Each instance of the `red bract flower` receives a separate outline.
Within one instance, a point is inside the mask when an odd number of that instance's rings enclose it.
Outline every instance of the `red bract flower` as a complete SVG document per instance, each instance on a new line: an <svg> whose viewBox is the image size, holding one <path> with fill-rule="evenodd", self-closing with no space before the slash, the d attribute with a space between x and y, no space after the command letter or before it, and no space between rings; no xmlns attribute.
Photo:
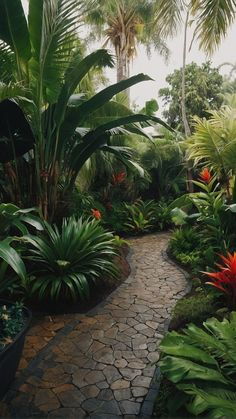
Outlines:
<svg viewBox="0 0 236 419"><path fill-rule="evenodd" d="M218 268L220 268L220 272L203 272L208 276L214 280L206 283L214 287L226 295L230 306L234 308L236 301L236 251L233 255L228 252L227 257L220 255L220 257L224 263L224 265L217 264Z"/></svg>
<svg viewBox="0 0 236 419"><path fill-rule="evenodd" d="M126 176L126 173L123 171L116 174L114 174L112 175L113 183L115 184L119 184L123 182Z"/></svg>
<svg viewBox="0 0 236 419"><path fill-rule="evenodd" d="M208 168L205 168L201 171L200 176L200 180L206 183L209 183L211 181L212 177L210 172Z"/></svg>
<svg viewBox="0 0 236 419"><path fill-rule="evenodd" d="M97 209L95 208L96 209L92 209L92 213L93 217L97 219L98 220L99 220L103 217L102 216L101 212Z"/></svg>

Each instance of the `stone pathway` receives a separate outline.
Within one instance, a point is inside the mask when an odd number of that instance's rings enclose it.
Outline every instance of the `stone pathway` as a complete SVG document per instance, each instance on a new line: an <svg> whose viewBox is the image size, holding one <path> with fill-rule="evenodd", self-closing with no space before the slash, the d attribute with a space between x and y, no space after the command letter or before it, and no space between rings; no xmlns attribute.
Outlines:
<svg viewBox="0 0 236 419"><path fill-rule="evenodd" d="M137 417L150 417L156 395L156 368L155 364L158 359L158 346L168 325L170 313L177 300L185 294L188 286L185 274L166 257L165 251L169 237L168 234L160 233L130 240L131 248L130 261L132 272L128 279L102 303L85 315L77 315L55 335L29 364L27 368L21 371L4 400L8 408L9 417L25 418L37 416L42 417L108 419L123 417L129 419Z"/></svg>

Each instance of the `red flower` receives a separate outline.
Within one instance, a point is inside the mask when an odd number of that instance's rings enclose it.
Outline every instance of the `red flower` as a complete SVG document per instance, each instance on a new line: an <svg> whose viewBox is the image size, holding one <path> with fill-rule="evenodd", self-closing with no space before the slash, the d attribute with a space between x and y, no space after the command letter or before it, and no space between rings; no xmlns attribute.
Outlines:
<svg viewBox="0 0 236 419"><path fill-rule="evenodd" d="M97 219L98 220L99 220L103 217L102 216L101 212L97 209L95 208L96 209L92 209L92 213L93 217Z"/></svg>
<svg viewBox="0 0 236 419"><path fill-rule="evenodd" d="M212 177L210 172L208 168L205 168L201 171L200 176L200 180L206 183L209 183L211 181Z"/></svg>
<svg viewBox="0 0 236 419"><path fill-rule="evenodd" d="M114 174L112 175L113 183L114 184L119 184L123 182L126 176L126 173L123 171L116 174Z"/></svg>
<svg viewBox="0 0 236 419"><path fill-rule="evenodd" d="M208 276L214 280L205 283L213 286L226 295L230 305L234 306L236 302L236 251L233 255L228 252L227 258L220 254L220 257L224 263L224 266L217 264L218 268L220 268L220 272L203 272Z"/></svg>

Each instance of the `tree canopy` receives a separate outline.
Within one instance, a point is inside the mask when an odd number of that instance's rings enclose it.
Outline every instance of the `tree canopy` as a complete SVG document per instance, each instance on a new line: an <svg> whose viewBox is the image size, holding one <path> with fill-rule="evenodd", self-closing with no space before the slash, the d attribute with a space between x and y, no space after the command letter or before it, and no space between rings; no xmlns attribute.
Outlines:
<svg viewBox="0 0 236 419"><path fill-rule="evenodd" d="M209 117L208 110L219 109L222 104L223 100L224 87L223 86L223 78L220 74L218 69L211 67L211 63L208 61L200 66L193 62L186 66L186 111L188 120L191 127L191 121L194 116L205 117ZM159 95L163 100L166 108L163 114L170 125L174 128L183 131L183 126L181 110L181 91L182 69L176 69L173 73L169 74L166 79L168 86L159 90Z"/></svg>

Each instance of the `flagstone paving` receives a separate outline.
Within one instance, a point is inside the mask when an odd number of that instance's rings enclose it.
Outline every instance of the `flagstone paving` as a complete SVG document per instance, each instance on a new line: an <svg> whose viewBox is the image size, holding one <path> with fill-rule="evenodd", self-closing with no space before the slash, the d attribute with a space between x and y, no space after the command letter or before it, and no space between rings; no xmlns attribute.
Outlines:
<svg viewBox="0 0 236 419"><path fill-rule="evenodd" d="M151 417L156 391L156 380L158 355L158 346L168 326L171 311L177 300L187 292L188 284L185 273L167 258L165 252L169 238L168 234L160 233L137 238L131 240L130 262L132 271L128 279L103 302L87 314L70 316L67 321L61 317L42 329L52 331L49 337L46 333L34 337L31 330L31 343L37 346L31 349L37 353L28 353L29 358L35 355L26 368L21 370L2 404L7 410L9 417L25 418L32 417L112 419L122 417L129 419L137 417Z"/></svg>

